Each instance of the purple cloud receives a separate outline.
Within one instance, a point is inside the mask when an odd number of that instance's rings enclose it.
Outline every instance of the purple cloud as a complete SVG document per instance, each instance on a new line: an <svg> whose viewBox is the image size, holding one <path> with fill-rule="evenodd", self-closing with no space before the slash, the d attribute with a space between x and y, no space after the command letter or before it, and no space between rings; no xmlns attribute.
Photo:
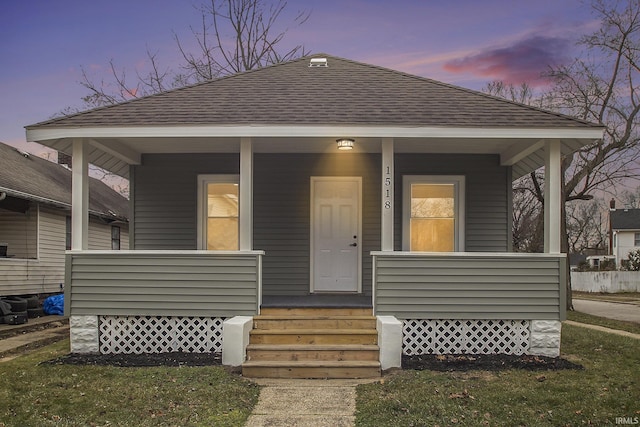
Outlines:
<svg viewBox="0 0 640 427"><path fill-rule="evenodd" d="M557 66L569 60L570 43L567 39L541 36L534 36L520 41L506 47L488 49L475 54L446 62L443 67L446 71L456 73L469 73L496 80L500 80L513 84L518 84L525 82L534 87L548 85L548 80L541 74L549 70L549 66Z"/></svg>

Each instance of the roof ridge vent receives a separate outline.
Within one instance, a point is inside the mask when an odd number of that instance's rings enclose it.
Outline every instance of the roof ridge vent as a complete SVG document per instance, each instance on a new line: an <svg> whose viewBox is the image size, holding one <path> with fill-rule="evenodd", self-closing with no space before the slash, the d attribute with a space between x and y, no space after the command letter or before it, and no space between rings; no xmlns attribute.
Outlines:
<svg viewBox="0 0 640 427"><path fill-rule="evenodd" d="M328 67L328 65L327 58L323 57L320 57L316 58L311 58L310 61L309 67Z"/></svg>

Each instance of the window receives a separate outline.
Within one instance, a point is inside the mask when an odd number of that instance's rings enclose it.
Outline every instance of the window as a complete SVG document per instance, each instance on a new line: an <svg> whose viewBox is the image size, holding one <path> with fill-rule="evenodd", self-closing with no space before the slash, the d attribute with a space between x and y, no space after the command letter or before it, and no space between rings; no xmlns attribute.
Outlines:
<svg viewBox="0 0 640 427"><path fill-rule="evenodd" d="M235 175L203 175L198 177L199 198L198 202L199 206L198 211L200 229L199 234L199 248L210 250L239 250L239 177Z"/></svg>
<svg viewBox="0 0 640 427"><path fill-rule="evenodd" d="M464 176L405 176L403 180L403 250L407 251L430 252L451 252L464 250Z"/></svg>
<svg viewBox="0 0 640 427"><path fill-rule="evenodd" d="M112 226L111 229L111 249L114 250L120 250L121 248L121 240L120 236L121 234L121 230L119 226Z"/></svg>
<svg viewBox="0 0 640 427"><path fill-rule="evenodd" d="M635 234L634 232L634 246L638 247L639 245L640 247L640 232L636 232Z"/></svg>
<svg viewBox="0 0 640 427"><path fill-rule="evenodd" d="M66 227L65 236L66 246L66 250L71 250L72 240L72 236L71 232L72 228L71 222L71 218L70 216L66 216Z"/></svg>

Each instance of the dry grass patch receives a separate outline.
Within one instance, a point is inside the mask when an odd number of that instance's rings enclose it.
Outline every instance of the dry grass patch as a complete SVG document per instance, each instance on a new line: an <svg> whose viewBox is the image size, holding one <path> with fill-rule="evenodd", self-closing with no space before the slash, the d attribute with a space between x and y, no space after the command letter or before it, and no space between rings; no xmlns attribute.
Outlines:
<svg viewBox="0 0 640 427"><path fill-rule="evenodd" d="M584 370L552 370L534 371L510 369L489 373L481 370L469 370L464 373L406 370L390 377L383 382L358 386L357 407L357 426L483 426L548 426L615 425L616 417L640 417L640 376L637 368L640 364L640 341L592 330L568 326L563 327L563 357L584 366Z"/></svg>
<svg viewBox="0 0 640 427"><path fill-rule="evenodd" d="M69 342L65 340L38 350L30 354L0 364L0 426L134 426L243 426L256 402L259 392L259 387L218 366L194 367L143 367L84 366L40 363L59 357L68 352Z"/></svg>

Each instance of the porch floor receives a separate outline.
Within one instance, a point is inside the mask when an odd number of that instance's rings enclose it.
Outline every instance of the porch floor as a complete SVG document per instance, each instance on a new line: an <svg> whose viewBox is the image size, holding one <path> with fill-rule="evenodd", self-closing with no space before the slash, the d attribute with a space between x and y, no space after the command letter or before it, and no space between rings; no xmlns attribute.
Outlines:
<svg viewBox="0 0 640 427"><path fill-rule="evenodd" d="M296 296L278 295L263 295L261 307L272 307L276 308L289 307L311 307L334 308L372 308L372 298L370 295L354 294L311 294L309 295Z"/></svg>

